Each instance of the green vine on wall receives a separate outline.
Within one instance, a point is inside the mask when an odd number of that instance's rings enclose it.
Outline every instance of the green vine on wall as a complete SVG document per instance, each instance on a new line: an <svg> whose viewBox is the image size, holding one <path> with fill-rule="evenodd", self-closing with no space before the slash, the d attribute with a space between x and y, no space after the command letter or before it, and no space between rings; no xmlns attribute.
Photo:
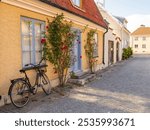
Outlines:
<svg viewBox="0 0 150 130"><path fill-rule="evenodd" d="M95 57L94 59L94 47L96 43L95 42L94 35L96 34L96 30L93 30L93 29L89 31L87 35L87 42L84 48L85 48L86 56L87 54L89 66L91 73L94 73L94 67L97 61Z"/></svg>

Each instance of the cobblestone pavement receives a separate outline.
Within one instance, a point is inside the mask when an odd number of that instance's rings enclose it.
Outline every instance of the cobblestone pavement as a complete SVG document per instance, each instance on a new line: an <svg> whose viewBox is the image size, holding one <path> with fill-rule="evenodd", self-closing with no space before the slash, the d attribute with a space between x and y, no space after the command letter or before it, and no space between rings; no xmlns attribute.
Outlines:
<svg viewBox="0 0 150 130"><path fill-rule="evenodd" d="M107 69L101 73L103 77L99 77L94 81L90 83L83 87L75 87L72 89L67 89L63 91L64 95L54 92L49 96L45 96L41 94L32 99L28 105L21 109L17 109L11 105L3 106L5 107L0 108L0 112L25 112L34 113L38 112L43 113L80 113L104 113L102 112L109 113L107 112L114 113L124 113L132 112L130 113L145 112L150 112L150 56L136 56L126 61L121 62Z"/></svg>

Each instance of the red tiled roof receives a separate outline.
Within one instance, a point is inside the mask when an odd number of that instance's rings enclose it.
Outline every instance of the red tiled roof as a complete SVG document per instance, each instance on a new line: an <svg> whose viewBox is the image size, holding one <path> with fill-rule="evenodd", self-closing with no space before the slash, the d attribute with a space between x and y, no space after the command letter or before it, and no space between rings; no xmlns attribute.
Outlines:
<svg viewBox="0 0 150 130"><path fill-rule="evenodd" d="M95 23L105 28L107 28L107 26L103 19L103 18L98 9L94 1L95 0L82 0L82 8L81 8L82 10L79 9L75 7L74 6L71 2L70 0L39 0L46 3L52 5L61 9L63 9L69 12L79 16Z"/></svg>

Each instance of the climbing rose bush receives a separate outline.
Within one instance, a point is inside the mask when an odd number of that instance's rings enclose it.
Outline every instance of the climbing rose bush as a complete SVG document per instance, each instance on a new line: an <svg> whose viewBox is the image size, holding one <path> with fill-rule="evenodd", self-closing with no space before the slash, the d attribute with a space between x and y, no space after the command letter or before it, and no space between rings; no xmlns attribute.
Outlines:
<svg viewBox="0 0 150 130"><path fill-rule="evenodd" d="M87 40L86 44L84 48L85 48L85 52L88 59L89 66L91 73L94 73L94 68L97 63L96 57L95 59L94 56L94 47L96 43L95 42L94 36L96 32L96 30L93 30L93 29L89 31L87 35Z"/></svg>
<svg viewBox="0 0 150 130"><path fill-rule="evenodd" d="M51 23L48 19L48 24L46 27L47 31L45 35L46 40L43 39L41 43L45 43L43 48L44 56L48 61L54 65L54 73L58 73L59 83L60 86L64 86L66 84L68 75L68 69L70 68L71 64L71 54L73 46L74 41L76 37L76 32L71 30L72 26L72 22L68 22L64 20L64 16L62 13L61 15L57 15L53 20Z"/></svg>

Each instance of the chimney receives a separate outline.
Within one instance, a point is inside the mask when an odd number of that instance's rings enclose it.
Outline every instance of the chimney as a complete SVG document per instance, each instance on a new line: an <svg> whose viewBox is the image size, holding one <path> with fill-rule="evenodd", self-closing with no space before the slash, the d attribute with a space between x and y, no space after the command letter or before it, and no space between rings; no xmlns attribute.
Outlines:
<svg viewBox="0 0 150 130"><path fill-rule="evenodd" d="M142 24L141 27L145 27L146 26Z"/></svg>

